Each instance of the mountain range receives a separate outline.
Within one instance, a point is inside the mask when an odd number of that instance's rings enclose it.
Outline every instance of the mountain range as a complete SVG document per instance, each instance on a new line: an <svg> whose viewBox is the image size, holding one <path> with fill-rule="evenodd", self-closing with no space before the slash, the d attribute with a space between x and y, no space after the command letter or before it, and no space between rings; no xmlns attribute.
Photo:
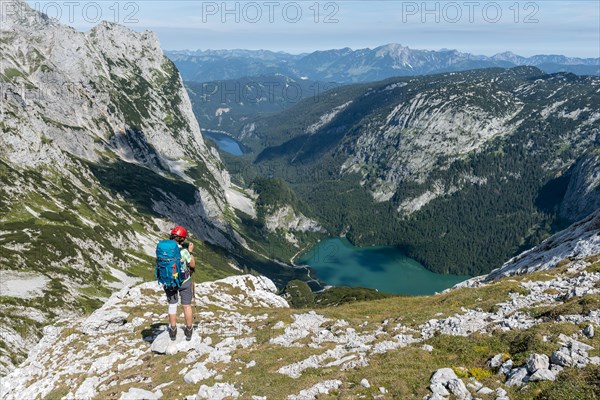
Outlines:
<svg viewBox="0 0 600 400"><path fill-rule="evenodd" d="M495 67L535 66L547 73L562 72L570 72L580 75L600 75L600 58L575 58L558 55L537 55L530 57L524 57L508 52L497 54L491 57L444 49L438 51L413 49L397 44L388 44L372 49L367 48L354 50L348 48L327 50L298 55L264 50L229 50L167 51L166 55L173 61L186 81L205 82L270 74L280 74L295 79L308 79L313 81L332 82L340 84L375 81L397 76L409 76Z"/></svg>

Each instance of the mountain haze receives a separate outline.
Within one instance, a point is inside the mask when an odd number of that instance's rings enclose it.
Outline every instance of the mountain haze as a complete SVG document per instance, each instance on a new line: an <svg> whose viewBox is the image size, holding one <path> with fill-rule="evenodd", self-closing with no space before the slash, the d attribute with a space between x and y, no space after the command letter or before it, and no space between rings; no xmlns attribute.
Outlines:
<svg viewBox="0 0 600 400"><path fill-rule="evenodd" d="M570 72L581 75L600 75L600 58L573 58L557 55L538 55L530 57L524 57L508 52L497 54L490 57L460 52L456 50L443 49L438 51L413 49L399 44L388 44L372 49L367 48L354 50L348 48L328 50L296 55L281 52L240 50L166 51L167 56L174 61L186 81L204 82L227 79L234 79L265 74L281 74L296 79L304 78L316 81L335 82L340 84L375 81L396 76L409 76L494 67L536 66L547 73L560 72Z"/></svg>

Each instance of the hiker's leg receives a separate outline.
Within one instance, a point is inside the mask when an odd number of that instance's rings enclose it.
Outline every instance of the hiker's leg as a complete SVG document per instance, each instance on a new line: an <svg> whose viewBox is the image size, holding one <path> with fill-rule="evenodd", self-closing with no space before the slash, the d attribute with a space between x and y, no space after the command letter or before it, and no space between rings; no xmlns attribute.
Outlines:
<svg viewBox="0 0 600 400"><path fill-rule="evenodd" d="M181 300L183 307L185 322L185 326L191 326L193 323L193 314L191 305L192 299L192 284L191 279L184 283L180 289Z"/></svg>
<svg viewBox="0 0 600 400"><path fill-rule="evenodd" d="M168 313L168 317L170 326L176 326L177 312L177 304L169 304Z"/></svg>
<svg viewBox="0 0 600 400"><path fill-rule="evenodd" d="M193 323L193 317L192 306L190 305L183 305L183 308L185 323L186 326L191 326Z"/></svg>
<svg viewBox="0 0 600 400"><path fill-rule="evenodd" d="M177 306L179 298L178 294L178 290L169 290L165 289L165 291L169 305L168 308L168 318L170 326L176 326L177 310Z"/></svg>

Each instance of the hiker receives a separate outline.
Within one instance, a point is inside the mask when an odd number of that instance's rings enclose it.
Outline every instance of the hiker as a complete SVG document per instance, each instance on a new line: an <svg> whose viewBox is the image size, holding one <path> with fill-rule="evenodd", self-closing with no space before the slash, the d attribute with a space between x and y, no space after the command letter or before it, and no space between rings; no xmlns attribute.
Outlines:
<svg viewBox="0 0 600 400"><path fill-rule="evenodd" d="M177 226L171 230L170 240L164 240L159 243L157 247L157 260L156 273L158 281L164 288L168 302L169 336L172 341L176 341L177 331L176 321L177 317L177 307L179 296L181 297L181 303L183 307L185 324L184 333L187 341L191 340L193 329L193 315L191 303L193 296L193 283L191 275L193 274L195 267L195 259L192 254L194 249L193 243L185 243L187 236L187 232L185 228L181 226Z"/></svg>

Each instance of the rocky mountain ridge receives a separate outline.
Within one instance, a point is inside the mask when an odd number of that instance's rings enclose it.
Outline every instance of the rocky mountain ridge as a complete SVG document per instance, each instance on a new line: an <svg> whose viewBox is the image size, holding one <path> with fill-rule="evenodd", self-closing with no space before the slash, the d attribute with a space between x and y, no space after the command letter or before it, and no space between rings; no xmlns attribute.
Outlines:
<svg viewBox="0 0 600 400"><path fill-rule="evenodd" d="M22 360L26 349L38 341L42 327L62 316L76 316L99 307L113 291L137 280L151 278L155 243L165 237L174 224L183 224L192 232L205 257L204 279L221 278L238 272L250 252L247 243L236 230L236 209L253 214L254 202L244 190L233 185L217 152L206 146L178 70L164 55L155 34L150 32L135 32L117 24L104 22L84 33L62 24L33 9L23 0L3 1L0 49L1 120L0 155L0 259L3 284L0 299L0 314L5 322L0 343L0 373L4 374Z"/></svg>
<svg viewBox="0 0 600 400"><path fill-rule="evenodd" d="M264 74L282 74L296 79L300 78L341 84L376 81L396 76L412 76L473 69L499 67L508 68L518 66L536 66L548 73L561 72L570 72L582 75L600 75L600 60L596 58L578 58L555 55L538 55L530 57L522 57L509 52L501 53L490 57L460 52L456 50L444 49L438 51L414 49L395 43L377 47L353 50L349 48L328 50L296 55L281 52L238 50L217 50L193 51L187 50L167 51L167 55L171 58L182 72L183 78L187 81L206 82L224 79L236 79Z"/></svg>

